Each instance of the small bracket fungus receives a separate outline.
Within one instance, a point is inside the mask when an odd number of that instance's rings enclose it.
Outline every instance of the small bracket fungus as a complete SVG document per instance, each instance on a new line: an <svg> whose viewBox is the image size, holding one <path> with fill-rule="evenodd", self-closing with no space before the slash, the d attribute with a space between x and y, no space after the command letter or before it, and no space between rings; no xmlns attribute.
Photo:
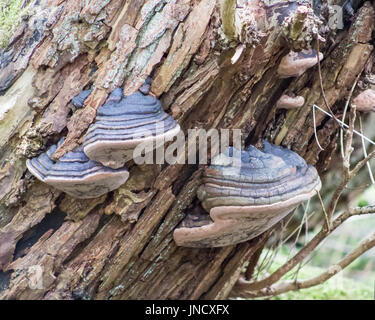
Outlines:
<svg viewBox="0 0 375 320"><path fill-rule="evenodd" d="M281 109L292 109L300 107L304 105L305 101L304 97L300 96L293 97L283 94L277 102L276 104L276 108Z"/></svg>
<svg viewBox="0 0 375 320"><path fill-rule="evenodd" d="M312 49L308 50L303 50L299 52L290 51L287 55L282 58L278 67L277 73L283 78L292 77L297 77L301 75L308 69L314 66L317 62L317 58L316 51ZM322 60L324 56L322 53L319 53L319 60Z"/></svg>
<svg viewBox="0 0 375 320"><path fill-rule="evenodd" d="M191 218L189 223L174 231L174 239L178 246L195 247L219 247L231 245L246 241L255 237L272 227L300 204L315 195L321 186L320 179L315 168L309 165L297 154L287 149L273 145L264 140L264 150L261 151L252 146L241 152L241 162L232 157L235 149L230 148L228 155L221 154L213 159L213 164L205 170L202 180L202 184L198 190L198 197L201 201L204 209L210 212L211 222L201 227L201 223L196 226ZM204 221L200 217L199 222Z"/></svg>
<svg viewBox="0 0 375 320"><path fill-rule="evenodd" d="M60 190L76 198L86 199L98 197L119 187L127 181L129 174L126 168L117 169L113 169L102 166L100 163L90 160L83 152L81 146L72 151L67 153L56 162L52 161L51 157L58 147L54 144L46 152L35 158L27 160L26 165L30 172L38 179L47 184L51 185Z"/></svg>
<svg viewBox="0 0 375 320"><path fill-rule="evenodd" d="M354 97L352 104L356 106L356 110L363 112L366 112L375 111L375 91L371 89L367 89L359 94L355 99Z"/></svg>
<svg viewBox="0 0 375 320"><path fill-rule="evenodd" d="M111 94L104 105L98 109L97 115L95 123L90 126L83 142L84 152L91 159L99 162L106 166L113 168L120 168L128 161L133 159L133 151L140 143L152 143L152 149L157 148L165 142L173 138L180 131L180 127L176 121L162 109L161 101L150 95L145 95L139 91L134 94L124 97L121 89L117 88ZM146 80L146 84L142 87L142 91L148 93L149 84Z"/></svg>

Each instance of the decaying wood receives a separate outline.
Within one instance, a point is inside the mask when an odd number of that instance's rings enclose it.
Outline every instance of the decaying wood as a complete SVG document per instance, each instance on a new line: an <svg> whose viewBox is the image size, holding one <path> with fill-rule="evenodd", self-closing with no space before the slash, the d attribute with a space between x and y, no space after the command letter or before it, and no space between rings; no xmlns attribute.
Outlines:
<svg viewBox="0 0 375 320"><path fill-rule="evenodd" d="M45 0L32 7L35 13L21 24L10 44L0 55L0 244L0 288L0 299L140 299L149 298L196 299L201 298L222 299L228 296L244 264L263 242L261 238L234 246L211 249L189 249L176 246L172 238L173 230L196 204L196 191L200 183L201 168L193 165L129 165L130 179L119 189L97 199L79 201L35 180L26 169L25 160L37 155L64 136L65 141L53 156L57 159L80 143L88 127L95 119L96 111L115 87L123 87L125 95L135 92L149 75L153 78L151 93L162 100L165 110L174 116L186 133L188 128L242 128L245 144L256 144L263 138L294 150L321 172L326 168L334 149L337 124L317 113L318 138L325 151L321 152L314 139L311 107L313 103L324 107L316 69L309 70L299 78L279 79L276 69L281 58L290 51L288 45L300 47L304 42L294 34L292 41L285 32L276 28L260 34L256 41L251 44L235 34L230 25L233 1L189 0L160 1L156 0L105 1ZM342 110L341 103L357 75L362 72L372 53L371 31L374 27L374 8L367 1L359 11L350 29L337 32L338 43L327 42L323 48L325 59L322 63L323 82L329 105L338 116ZM42 232L19 253L18 243L37 227L46 224L47 219L62 212L67 215L61 225ZM297 110L276 110L276 103L285 91L305 98L305 105ZM70 101L81 89L94 88L82 109L75 110ZM41 268L41 286L36 288L28 284L36 265ZM232 58L241 44L243 49L232 65ZM230 9L222 11L223 2Z"/></svg>

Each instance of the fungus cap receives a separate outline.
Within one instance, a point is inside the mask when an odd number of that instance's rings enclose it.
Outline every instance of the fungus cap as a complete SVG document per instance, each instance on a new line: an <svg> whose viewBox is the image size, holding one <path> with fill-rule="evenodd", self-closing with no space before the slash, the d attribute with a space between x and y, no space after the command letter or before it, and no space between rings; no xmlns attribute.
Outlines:
<svg viewBox="0 0 375 320"><path fill-rule="evenodd" d="M212 223L199 227L179 228L174 231L174 238L177 245L191 247L219 247L235 244L252 239L272 227L300 204L315 195L322 185L314 167L307 165L303 158L290 150L275 146L264 140L264 150L260 151L253 146L241 152L241 162L233 161L229 164L223 161L224 165L212 165L205 170L202 180L202 184L198 190L198 197L206 211L210 212ZM224 159L228 156L218 155Z"/></svg>
<svg viewBox="0 0 375 320"><path fill-rule="evenodd" d="M90 160L83 152L81 146L72 151L67 153L56 162L50 159L58 146L53 145L44 153L39 156L32 159L28 159L26 163L28 169L37 179L56 188L76 198L86 199L95 198L116 189L126 182L129 176L129 173L126 168L117 169L113 169L102 166L100 163Z"/></svg>
<svg viewBox="0 0 375 320"><path fill-rule="evenodd" d="M317 55L315 50L311 49L309 50L303 50L299 52L290 51L287 55L282 58L278 67L277 73L283 78L292 77L297 77L301 75L308 69L314 66L317 62ZM319 58L320 62L324 57L323 54L319 51Z"/></svg>
<svg viewBox="0 0 375 320"><path fill-rule="evenodd" d="M281 109L292 109L300 107L304 105L305 101L304 97L300 96L293 97L283 94L277 102L276 104L276 108Z"/></svg>
<svg viewBox="0 0 375 320"><path fill-rule="evenodd" d="M171 139L180 132L180 127L175 120L162 109L161 101L152 96L143 94L139 91L129 96L123 97L121 88L117 88L111 94L104 105L98 109L97 115L95 123L90 126L83 142L84 152L91 159L99 162L106 166L113 168L118 168L123 166L125 162L133 159L133 152L137 145L143 142L149 142L153 144L153 149L157 148L167 140Z"/></svg>
<svg viewBox="0 0 375 320"><path fill-rule="evenodd" d="M375 91L371 89L367 89L359 94L355 99L354 97L352 104L356 105L356 108L358 111L365 112L375 111Z"/></svg>

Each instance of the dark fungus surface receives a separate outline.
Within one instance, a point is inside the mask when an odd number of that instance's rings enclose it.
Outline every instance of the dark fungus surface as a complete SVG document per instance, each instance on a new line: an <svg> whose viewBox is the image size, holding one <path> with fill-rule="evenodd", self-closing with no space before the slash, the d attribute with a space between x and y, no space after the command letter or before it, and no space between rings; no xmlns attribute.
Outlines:
<svg viewBox="0 0 375 320"><path fill-rule="evenodd" d="M95 123L90 126L83 142L84 152L91 159L99 162L106 166L113 168L120 168L128 161L134 159L133 150L142 142L153 144L151 149L154 149L171 139L180 131L180 127L176 121L168 114L163 109L160 101L151 95L146 95L139 91L129 96L124 96L121 89L117 87L110 95L105 104L98 109L97 115ZM144 92L147 92L147 88L144 88ZM147 81L144 86L148 86Z"/></svg>
<svg viewBox="0 0 375 320"><path fill-rule="evenodd" d="M99 163L88 158L84 153L81 146L72 151L67 153L55 163L51 158L57 147L56 145L52 145L46 152L35 158L27 160L26 164L31 173L40 180L76 198L80 198L84 199L97 197L116 189L128 180L129 173L126 168L114 169L105 167Z"/></svg>
<svg viewBox="0 0 375 320"><path fill-rule="evenodd" d="M292 151L263 141L265 150L261 151L252 146L242 151L230 148L227 154L221 154L214 158L212 164L205 170L202 180L202 184L198 190L198 197L201 201L204 208L210 212L212 223L196 228L180 228L175 230L174 237L177 245L192 247L217 247L231 245L251 239L267 230L283 218L300 204L314 195L322 186L316 170L313 166L307 165L304 159Z"/></svg>

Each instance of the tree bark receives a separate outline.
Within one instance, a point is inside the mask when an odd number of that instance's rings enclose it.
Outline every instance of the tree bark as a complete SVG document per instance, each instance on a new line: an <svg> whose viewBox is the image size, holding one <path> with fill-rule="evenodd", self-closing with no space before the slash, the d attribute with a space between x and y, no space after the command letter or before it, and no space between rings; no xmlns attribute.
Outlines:
<svg viewBox="0 0 375 320"><path fill-rule="evenodd" d="M129 165L130 179L118 189L97 199L77 200L35 179L26 169L25 160L37 155L64 136L66 140L56 153L56 158L79 145L88 126L94 121L97 110L116 87L122 87L125 94L135 93L149 75L153 79L151 93L161 99L164 109L175 117L185 133L191 128L218 128L241 129L245 145L254 144L259 146L262 138L292 149L322 172L327 168L335 148L338 126L320 112L316 116L317 136L324 150L320 150L315 140L311 105L316 104L325 108L316 67L297 78L280 79L276 71L281 58L300 43L288 37L281 28L275 28L264 34L252 32L253 43L233 30L233 13L242 8L235 8L235 1L181 0L94 0L85 2L70 0L36 1L28 18L22 22L7 48L0 53L0 193L0 299L226 299L245 264L263 245L267 234L242 244L222 248L196 249L177 247L171 234L187 213L197 205L196 191L200 183L202 167L191 165ZM336 33L334 41L328 40L323 48L322 79L329 105L338 117L342 112L344 101L356 77L365 69L372 58L371 32L374 27L374 10L371 2L366 2L358 11L350 27ZM302 108L289 111L275 109L276 102L285 90L304 97L306 102ZM80 91L89 87L94 89L82 109L75 110L70 102ZM230 60L242 45L244 50L235 63ZM30 286L36 278L41 285Z"/></svg>

